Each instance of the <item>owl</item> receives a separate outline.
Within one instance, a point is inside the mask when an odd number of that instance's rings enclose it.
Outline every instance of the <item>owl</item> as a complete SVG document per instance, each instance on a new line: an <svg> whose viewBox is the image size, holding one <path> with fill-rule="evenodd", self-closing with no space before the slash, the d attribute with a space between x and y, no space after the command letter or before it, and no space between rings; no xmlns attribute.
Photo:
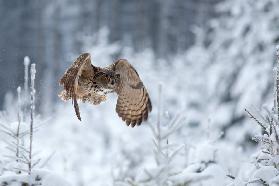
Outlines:
<svg viewBox="0 0 279 186"><path fill-rule="evenodd" d="M148 92L134 67L125 59L120 59L109 66L105 68L97 67L91 64L91 57L89 53L82 53L67 70L59 82L63 89L58 96L65 101L72 100L77 118L81 121L81 118L78 104L78 100L96 105L97 105L106 100L109 93L115 93L118 95L116 107L116 111L119 117L129 126L139 125L148 119L148 116L152 109L151 101Z"/></svg>

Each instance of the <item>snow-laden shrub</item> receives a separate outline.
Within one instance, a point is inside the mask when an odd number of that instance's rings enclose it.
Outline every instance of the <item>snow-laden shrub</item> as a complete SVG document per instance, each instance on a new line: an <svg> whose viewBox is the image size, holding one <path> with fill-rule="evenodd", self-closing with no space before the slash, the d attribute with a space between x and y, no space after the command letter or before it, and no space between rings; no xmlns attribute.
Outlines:
<svg viewBox="0 0 279 186"><path fill-rule="evenodd" d="M46 164L49 159L43 160L38 156L38 152L34 150L34 135L40 125L39 118L35 114L35 97L36 93L35 86L36 71L35 64L31 64L30 73L30 88L28 87L29 83L29 58L25 57L24 61L25 69L25 78L24 89L23 93L20 86L17 89L17 101L14 109L9 110L10 114L6 114L6 112L1 112L0 123L0 136L3 140L4 144L1 144L1 150L0 157L1 155L0 168L0 186L18 186L39 185L46 186L71 185L67 182L50 172L39 170L34 171L34 168L41 168ZM13 115L17 117L7 118Z"/></svg>
<svg viewBox="0 0 279 186"><path fill-rule="evenodd" d="M256 115L247 110L246 111L250 118L252 118L258 125L261 129L262 133L254 137L254 139L258 144L258 149L256 153L252 157L251 162L246 164L242 166L233 184L231 185L242 186L264 186L269 185L274 186L279 184L279 121L279 60L279 49L278 47L277 52L278 61L277 66L275 70L274 93L274 105L272 109L264 108L264 111Z"/></svg>

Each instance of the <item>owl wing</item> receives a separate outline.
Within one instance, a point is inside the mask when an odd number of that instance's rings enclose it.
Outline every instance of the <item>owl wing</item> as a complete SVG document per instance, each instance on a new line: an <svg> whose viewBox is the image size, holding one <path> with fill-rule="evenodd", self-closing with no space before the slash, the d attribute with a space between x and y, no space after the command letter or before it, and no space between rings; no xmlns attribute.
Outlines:
<svg viewBox="0 0 279 186"><path fill-rule="evenodd" d="M127 60L121 59L113 64L113 69L117 77L119 77L118 82L116 89L118 96L116 108L116 111L123 121L125 121L128 126L130 125L133 127L136 125L140 125L143 121L147 120L149 112L152 110L152 106L150 98L146 88L144 86L137 72Z"/></svg>
<svg viewBox="0 0 279 186"><path fill-rule="evenodd" d="M59 97L63 100L67 100L72 99L72 103L74 104L75 113L79 120L81 120L79 108L78 104L77 99L81 99L84 92L78 85L79 80L81 77L84 78L90 78L91 75L95 73L91 65L90 53L84 53L79 56L71 66L67 70L63 76L60 80L59 83L63 86L64 90L60 93Z"/></svg>

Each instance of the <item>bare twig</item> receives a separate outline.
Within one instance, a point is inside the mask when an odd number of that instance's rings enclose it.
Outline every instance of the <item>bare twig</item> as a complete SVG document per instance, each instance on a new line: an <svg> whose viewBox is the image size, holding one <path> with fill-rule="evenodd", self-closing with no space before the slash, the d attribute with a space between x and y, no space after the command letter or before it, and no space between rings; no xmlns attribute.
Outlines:
<svg viewBox="0 0 279 186"><path fill-rule="evenodd" d="M41 168L45 167L55 154L57 152L54 152L50 154L46 160L42 163L41 162L40 168Z"/></svg>
<svg viewBox="0 0 279 186"><path fill-rule="evenodd" d="M6 130L10 133L13 133L13 130L12 130L6 126L4 125L6 124L0 123L0 127Z"/></svg>
<svg viewBox="0 0 279 186"><path fill-rule="evenodd" d="M41 162L41 159L37 159L32 165L32 169L33 168Z"/></svg>
<svg viewBox="0 0 279 186"><path fill-rule="evenodd" d="M261 122L253 115L246 109L245 108L245 112L247 112L247 114L248 114L250 118L254 119L265 131L266 129L266 128L262 122Z"/></svg>
<svg viewBox="0 0 279 186"><path fill-rule="evenodd" d="M2 129L1 132L13 138L15 137L15 134L8 132Z"/></svg>
<svg viewBox="0 0 279 186"><path fill-rule="evenodd" d="M182 145L176 149L172 152L169 158L170 160L171 161L177 154L178 153L186 146L184 144Z"/></svg>

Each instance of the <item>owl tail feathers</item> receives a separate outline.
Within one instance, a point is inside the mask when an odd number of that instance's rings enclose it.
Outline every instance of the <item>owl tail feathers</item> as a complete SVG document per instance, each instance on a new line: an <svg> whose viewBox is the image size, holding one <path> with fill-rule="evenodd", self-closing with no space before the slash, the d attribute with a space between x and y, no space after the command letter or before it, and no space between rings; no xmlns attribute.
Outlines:
<svg viewBox="0 0 279 186"><path fill-rule="evenodd" d="M58 95L59 98L64 101L68 101L68 100L72 99L72 104L74 105L74 109L77 117L81 122L81 118L78 104L77 100L75 96L73 97L71 97L69 93L65 90L62 90Z"/></svg>
<svg viewBox="0 0 279 186"><path fill-rule="evenodd" d="M77 100L75 97L72 99L74 106L75 112L78 119L81 121L81 118L78 104Z"/></svg>

